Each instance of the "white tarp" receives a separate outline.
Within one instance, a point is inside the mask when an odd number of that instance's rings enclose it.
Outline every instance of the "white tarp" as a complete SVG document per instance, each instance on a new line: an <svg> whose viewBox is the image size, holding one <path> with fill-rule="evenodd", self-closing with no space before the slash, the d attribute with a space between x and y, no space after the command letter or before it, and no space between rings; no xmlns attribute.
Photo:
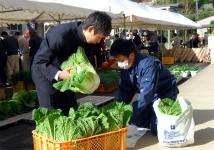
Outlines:
<svg viewBox="0 0 214 150"><path fill-rule="evenodd" d="M118 1L114 1L115 4L116 2L119 10L122 7L124 13L126 17L126 22L125 24L126 28L131 28L133 25L133 28L137 28L154 29L177 29L194 28L198 28L202 27L198 24L180 14L154 8L138 3L132 2L128 0L122 0ZM116 26L121 27L125 26L122 20L124 20L122 17L121 19L116 19L121 23L119 24L115 21L112 23Z"/></svg>
<svg viewBox="0 0 214 150"><path fill-rule="evenodd" d="M106 12L113 17L120 16L123 14L118 10L115 12L112 11L111 7L103 4L103 1L97 0L77 0L79 1L73 0L0 0L0 12L0 23L17 24L24 24L33 22L42 23L44 22L63 21L83 19L96 10L100 11L104 11ZM98 3L99 5L100 6L96 7Z"/></svg>
<svg viewBox="0 0 214 150"><path fill-rule="evenodd" d="M157 9L127 0L0 0L0 17L0 23L17 24L24 24L34 22L40 23L49 22L55 22L62 21L66 22L80 19L82 20L95 10L107 12L109 14L114 18L112 23L113 27L124 28L131 28L158 29L177 29L194 28L198 28L201 26L179 14ZM125 19L119 16L123 16L121 15L125 14ZM126 21L124 25L124 20Z"/></svg>

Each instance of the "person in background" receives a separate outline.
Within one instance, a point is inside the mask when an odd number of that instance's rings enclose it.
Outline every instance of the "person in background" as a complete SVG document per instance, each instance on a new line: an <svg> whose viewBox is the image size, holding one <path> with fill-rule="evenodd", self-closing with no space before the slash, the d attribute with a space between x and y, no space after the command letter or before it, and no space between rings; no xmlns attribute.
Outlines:
<svg viewBox="0 0 214 150"><path fill-rule="evenodd" d="M173 34L174 40L174 45L172 45L176 48L180 47L181 40L179 36L175 33Z"/></svg>
<svg viewBox="0 0 214 150"><path fill-rule="evenodd" d="M201 41L200 37L199 39L199 34L196 34L195 38L193 40L193 46L194 48L198 48L198 45Z"/></svg>
<svg viewBox="0 0 214 150"><path fill-rule="evenodd" d="M28 45L31 46L29 44L29 40L28 39L30 38L29 34L29 30L28 29L24 35L23 33L23 36L25 39Z"/></svg>
<svg viewBox="0 0 214 150"><path fill-rule="evenodd" d="M193 34L192 33L191 38L189 41L189 48L193 48L194 47L194 43L195 35Z"/></svg>
<svg viewBox="0 0 214 150"><path fill-rule="evenodd" d="M161 35L158 37L159 45L159 49L162 53L166 48L165 47L165 43L167 42L166 36L165 38L164 35Z"/></svg>
<svg viewBox="0 0 214 150"><path fill-rule="evenodd" d="M2 39L0 39L0 87L5 87L7 82L6 73L6 65L7 59L6 50L4 45Z"/></svg>
<svg viewBox="0 0 214 150"><path fill-rule="evenodd" d="M133 41L135 45L137 50L140 51L142 46L142 44L140 38L136 33L136 32L133 33L134 39Z"/></svg>
<svg viewBox="0 0 214 150"><path fill-rule="evenodd" d="M204 34L203 45L206 46L208 45L208 33L206 31Z"/></svg>
<svg viewBox="0 0 214 150"><path fill-rule="evenodd" d="M76 53L79 46L83 47L86 51L87 47L84 46L95 44L100 42L102 38L104 38L110 34L112 28L111 23L111 18L107 13L97 11L90 14L83 22L79 21L62 24L50 29L45 39L42 43L39 50L36 54L31 68L32 72L32 78L36 86L37 93L40 107L48 108L52 110L57 109L61 109L64 114L67 116L71 107L76 110L78 107L75 93L69 90L61 92L53 87L53 84L60 80L64 80L69 78L73 75L68 72L74 67L70 66L63 70L60 69L60 65L67 60L70 55Z"/></svg>
<svg viewBox="0 0 214 150"><path fill-rule="evenodd" d="M22 57L21 55L21 65L22 71L30 71L30 66L31 62L30 61L29 52L30 50L25 38L22 36L21 36L20 32L16 32L15 35L15 36L19 43L19 49L21 53Z"/></svg>
<svg viewBox="0 0 214 150"><path fill-rule="evenodd" d="M30 53L29 54L31 63L32 63L36 54L39 49L40 45L42 42L42 38L38 36L35 34L35 30L34 29L30 29L29 32L30 40L29 41L30 49Z"/></svg>
<svg viewBox="0 0 214 150"><path fill-rule="evenodd" d="M176 78L172 75L166 67L158 58L146 55L140 53L136 53L134 43L128 40L119 39L113 42L111 49L111 54L119 64L117 65L121 68L120 73L121 80L119 86L119 95L116 101L122 102L122 101L128 104L131 102L135 94L138 93L138 99L132 103L133 109L133 114L130 119L129 124L132 125L136 125L137 127L146 128L150 127L151 131L154 135L157 135L157 125L158 121L154 111L153 106L154 101L159 98L163 99L164 98L169 98L175 101L179 92L176 82Z"/></svg>
<svg viewBox="0 0 214 150"><path fill-rule="evenodd" d="M105 55L107 62L109 60L110 54L110 50L111 46L114 41L114 39L110 36L112 35L108 35L105 39L105 44L106 46L105 51Z"/></svg>
<svg viewBox="0 0 214 150"><path fill-rule="evenodd" d="M115 34L115 40L119 39L119 35L117 34Z"/></svg>
<svg viewBox="0 0 214 150"><path fill-rule="evenodd" d="M103 39L101 39L101 41L99 43L95 44L92 45L92 52L93 50L92 57L92 64L95 68L95 60L94 56L96 56L97 64L97 68L98 70L102 70L102 51L105 51L105 49L103 49L104 48L103 45L104 47L103 43ZM102 48L102 50L100 49Z"/></svg>
<svg viewBox="0 0 214 150"><path fill-rule="evenodd" d="M158 37L152 33L151 36L150 40L153 44L152 48L152 52L156 53L157 51L158 53Z"/></svg>
<svg viewBox="0 0 214 150"><path fill-rule="evenodd" d="M7 80L8 78L8 83L11 84L10 77L13 74L19 72L19 59L18 52L19 46L18 41L15 37L11 36L9 36L7 32L3 31L1 34L4 39L3 42L4 43L7 54L6 70Z"/></svg>

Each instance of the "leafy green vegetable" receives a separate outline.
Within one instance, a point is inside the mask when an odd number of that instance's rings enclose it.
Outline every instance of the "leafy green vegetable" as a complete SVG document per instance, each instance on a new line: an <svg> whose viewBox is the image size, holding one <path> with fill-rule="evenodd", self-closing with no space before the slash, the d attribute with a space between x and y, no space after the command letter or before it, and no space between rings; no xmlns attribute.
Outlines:
<svg viewBox="0 0 214 150"><path fill-rule="evenodd" d="M60 109L52 110L51 112L51 110L47 108L39 107L38 109L34 109L32 113L32 119L37 123L43 118L49 115L50 114L59 114L57 115L63 116L64 115Z"/></svg>
<svg viewBox="0 0 214 150"><path fill-rule="evenodd" d="M24 107L21 101L17 100L10 100L9 103L11 105L12 109L14 115L17 115L23 113Z"/></svg>
<svg viewBox="0 0 214 150"><path fill-rule="evenodd" d="M176 72L172 75L174 75L174 77L178 78L179 76L180 78L181 74L180 72Z"/></svg>
<svg viewBox="0 0 214 150"><path fill-rule="evenodd" d="M12 112L12 108L9 102L9 99L2 101L0 101L0 120L3 120L8 118Z"/></svg>
<svg viewBox="0 0 214 150"><path fill-rule="evenodd" d="M98 87L100 83L100 79L98 75L91 64L90 63L86 56L83 48L79 46L77 52L72 54L67 60L62 63L61 68L63 70L68 67L72 67L74 68L70 70L70 74L74 75L68 79L61 81L58 82L53 85L56 89L62 91L60 92L64 92L66 90L70 90L74 92L80 92L84 94L90 94L94 92Z"/></svg>
<svg viewBox="0 0 214 150"><path fill-rule="evenodd" d="M181 114L182 113L182 109L181 109L179 101L174 101L168 98L164 98L166 99L162 99L162 100L159 105L159 107L158 105L160 111L164 114L175 116L177 116Z"/></svg>
<svg viewBox="0 0 214 150"><path fill-rule="evenodd" d="M20 91L20 92L13 94L13 95L12 99L15 100L20 100L25 106L33 108L33 106L34 108L36 103L35 100L35 95L30 92L26 91Z"/></svg>
<svg viewBox="0 0 214 150"><path fill-rule="evenodd" d="M76 111L72 108L70 108L69 115L68 117L62 115L60 109L51 111L46 108L38 108L33 111L33 118L37 123L36 132L44 136L54 140L60 142L70 141L91 136L98 134L107 132L117 130L121 128L127 124L133 112L133 109L131 105L126 105L123 101L122 103L115 101L99 109L94 104L90 103L86 103L80 106Z"/></svg>
<svg viewBox="0 0 214 150"><path fill-rule="evenodd" d="M28 84L33 84L34 86L34 83L32 79L31 71L21 71L17 73L11 75L10 80L14 86L17 84L17 81L23 81L25 86L25 90L27 90L28 86Z"/></svg>
<svg viewBox="0 0 214 150"><path fill-rule="evenodd" d="M200 67L199 68L196 64L196 66L190 68L190 71L197 71L201 68Z"/></svg>
<svg viewBox="0 0 214 150"><path fill-rule="evenodd" d="M117 72L113 71L100 71L102 72L98 72L98 74L100 78L100 83L103 84L104 88L104 89L108 89L115 86L119 84L120 76L121 75Z"/></svg>

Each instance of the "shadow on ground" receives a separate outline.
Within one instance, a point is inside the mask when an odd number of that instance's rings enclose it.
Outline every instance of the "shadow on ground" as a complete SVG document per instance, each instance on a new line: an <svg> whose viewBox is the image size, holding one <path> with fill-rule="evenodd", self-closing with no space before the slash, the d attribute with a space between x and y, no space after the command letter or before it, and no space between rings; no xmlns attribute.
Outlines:
<svg viewBox="0 0 214 150"><path fill-rule="evenodd" d="M193 115L195 123L195 125L197 125L205 123L209 121L214 120L214 110L208 110L210 109L205 110L195 109L193 111Z"/></svg>

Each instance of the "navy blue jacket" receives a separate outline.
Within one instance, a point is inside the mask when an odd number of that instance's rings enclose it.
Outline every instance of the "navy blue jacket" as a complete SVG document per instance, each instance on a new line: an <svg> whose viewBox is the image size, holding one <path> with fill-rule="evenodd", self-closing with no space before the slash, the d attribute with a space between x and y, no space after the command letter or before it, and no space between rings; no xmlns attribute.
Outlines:
<svg viewBox="0 0 214 150"><path fill-rule="evenodd" d="M36 35L35 35L31 37L30 38L29 43L30 47L30 51L29 55L34 58L35 55L39 49L42 42L42 38Z"/></svg>
<svg viewBox="0 0 214 150"><path fill-rule="evenodd" d="M82 26L81 22L71 22L73 23L68 23L57 26L49 30L47 36L40 46L40 48L36 54L32 65L32 77L36 85L37 89L41 90L45 89L50 94L55 92L57 90L52 86L54 85L52 84L56 82L54 78L58 71L61 70L60 67L61 63L68 59L69 56L77 51L78 46L83 46L84 44L84 40L82 32Z"/></svg>
<svg viewBox="0 0 214 150"><path fill-rule="evenodd" d="M4 44L6 49L7 55L7 56L14 55L18 55L18 51L19 47L18 41L15 37L7 35L3 41Z"/></svg>
<svg viewBox="0 0 214 150"><path fill-rule="evenodd" d="M118 101L124 101L128 105L131 101L133 97L136 92L138 93L138 100L136 101L132 104L133 108L133 117L135 116L139 116L144 109L148 106L148 104L158 99L159 98L164 98L168 97L169 98L174 95L179 93L176 82L176 79L160 61L155 57L150 56L139 53L136 53L134 62L133 67L127 70L121 69L121 81L119 87L119 96Z"/></svg>

